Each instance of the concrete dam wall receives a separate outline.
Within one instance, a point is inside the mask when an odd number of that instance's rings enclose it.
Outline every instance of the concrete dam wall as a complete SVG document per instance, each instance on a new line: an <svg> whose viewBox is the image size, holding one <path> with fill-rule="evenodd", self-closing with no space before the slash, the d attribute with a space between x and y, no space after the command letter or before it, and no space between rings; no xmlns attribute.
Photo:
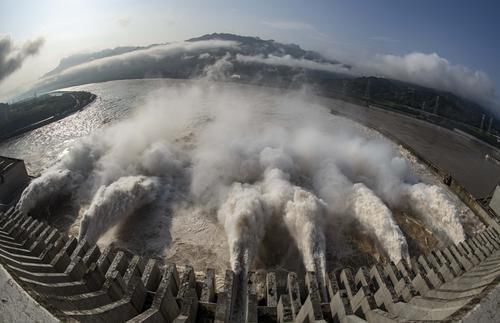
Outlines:
<svg viewBox="0 0 500 323"><path fill-rule="evenodd" d="M379 263L370 267L344 268L327 273L324 280L314 272L308 272L302 277L293 272L257 270L237 275L231 270L216 273L212 268L200 273L201 268L172 264L162 265L156 260L109 248L102 250L96 245L68 236L39 219L21 214L13 207L0 209L0 321L27 321L50 322L58 321L107 322L365 322L436 321L500 322L500 219L491 209L474 199L458 182L412 151L430 169L441 178L445 178L449 188L462 199L487 226L485 230L460 243L395 263Z"/></svg>
<svg viewBox="0 0 500 323"><path fill-rule="evenodd" d="M0 262L18 286L26 291L34 301L47 309L51 315L38 316L38 321L71 320L94 322L345 322L381 322L427 320L460 321L498 321L500 316L498 312L500 273L500 233L492 226L462 243L396 263L381 263L368 268L363 267L356 270L348 268L328 273L324 284L318 280L314 272L307 272L303 281L294 273L263 271L250 272L244 277L237 276L230 270L225 271L223 289L216 290L214 270L209 269L202 275L196 275L193 267L170 264L162 269L155 260L108 249L101 250L95 245L90 245L85 241L63 235L56 229L31 217L22 215L11 208L0 216ZM13 305L7 301L0 304L3 312Z"/></svg>

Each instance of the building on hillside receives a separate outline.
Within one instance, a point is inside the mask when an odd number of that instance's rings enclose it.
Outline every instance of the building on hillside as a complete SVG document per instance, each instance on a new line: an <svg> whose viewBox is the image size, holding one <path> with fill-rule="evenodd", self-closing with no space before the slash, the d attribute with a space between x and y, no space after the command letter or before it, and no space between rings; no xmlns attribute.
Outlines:
<svg viewBox="0 0 500 323"><path fill-rule="evenodd" d="M29 177L27 173L25 165L23 160L0 156L0 211L3 205L4 207L12 203L12 202L21 192L29 183Z"/></svg>
<svg viewBox="0 0 500 323"><path fill-rule="evenodd" d="M8 105L3 103L0 103L0 122L8 122L9 120L8 109Z"/></svg>

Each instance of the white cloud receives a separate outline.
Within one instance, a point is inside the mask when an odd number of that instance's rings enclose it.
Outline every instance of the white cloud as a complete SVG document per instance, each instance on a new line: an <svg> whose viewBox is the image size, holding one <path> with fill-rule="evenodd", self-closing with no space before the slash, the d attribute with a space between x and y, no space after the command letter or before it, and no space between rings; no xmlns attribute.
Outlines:
<svg viewBox="0 0 500 323"><path fill-rule="evenodd" d="M54 76L48 77L41 80L38 85L43 86L52 84L53 85L62 86L67 82L71 82L75 80L80 80L79 83L92 82L99 75L121 75L126 71L132 69L139 71L146 71L154 66L162 59L172 56L182 54L197 54L211 49L226 48L224 49L238 48L239 44L233 41L215 40L205 40L207 41L187 42L177 42L164 45L155 46L150 48L98 59L69 68Z"/></svg>
<svg viewBox="0 0 500 323"><path fill-rule="evenodd" d="M350 74L351 72L341 64L321 63L314 61L302 58L298 59L294 58L289 55L282 56L278 56L270 55L266 57L262 56L263 55L251 56L237 54L236 59L241 62L246 63L259 63L268 65L281 66L286 66L291 67L308 69L315 70L319 70L331 72L338 73Z"/></svg>
<svg viewBox="0 0 500 323"><path fill-rule="evenodd" d="M147 49L134 51L118 55L102 58L67 69L62 73L70 73L78 70L115 64L123 64L121 63L132 64L135 62L143 62L149 60L158 60L168 56L184 53L194 52L217 48L238 48L238 43L233 41L215 40L205 40L207 41L187 42L179 42L156 46Z"/></svg>
<svg viewBox="0 0 500 323"><path fill-rule="evenodd" d="M5 78L17 71L19 69L20 69L26 59L31 56L37 55L45 41L44 37L33 40L25 42L22 47L16 46L9 36L1 35L0 33L0 82Z"/></svg>
<svg viewBox="0 0 500 323"><path fill-rule="evenodd" d="M495 84L486 73L463 66L453 64L435 53L429 54L415 52L403 56L391 55L379 55L345 62L353 67L349 69L340 64L321 63L310 60L293 58L289 55L281 56L270 55L266 57L261 55L249 56L238 54L235 58L242 63L258 63L277 66L285 66L315 70L319 70L346 74L354 76L375 76L395 79L423 86L453 93L462 97L470 99L491 108L500 107L495 91Z"/></svg>
<svg viewBox="0 0 500 323"><path fill-rule="evenodd" d="M434 88L454 93L463 97L472 99L476 101L490 105L496 100L495 85L486 73L460 65L454 65L444 58L435 53L429 54L414 52L403 56L391 55L378 55L369 60L352 63L355 67L354 70L361 74L387 77L417 84L423 86Z"/></svg>
<svg viewBox="0 0 500 323"><path fill-rule="evenodd" d="M495 91L495 84L486 73L460 65L454 64L435 53L428 54L415 52L404 55L377 55L351 60L344 58L344 63L353 66L349 69L341 64L322 63L302 58L294 58L288 55L282 56L264 55L251 56L236 54L236 60L245 63L257 63L278 66L285 66L347 74L354 76L373 76L386 77L454 93L462 97L471 99L490 108L500 107ZM42 84L54 82L59 84L79 78L84 82L88 80L84 77L96 74L117 73L126 68L144 68L144 70L166 57L180 54L191 55L196 55L202 59L209 55L208 50L217 48L236 49L240 46L237 42L220 40L209 40L194 42L178 42L100 59L70 68L52 78L42 80ZM281 27L289 27L294 26L285 24Z"/></svg>

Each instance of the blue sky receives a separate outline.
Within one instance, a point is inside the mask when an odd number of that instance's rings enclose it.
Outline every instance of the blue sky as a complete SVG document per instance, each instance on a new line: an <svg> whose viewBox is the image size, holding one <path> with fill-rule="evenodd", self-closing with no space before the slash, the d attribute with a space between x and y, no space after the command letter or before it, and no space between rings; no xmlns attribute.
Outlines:
<svg viewBox="0 0 500 323"><path fill-rule="evenodd" d="M500 84L500 65L497 60L500 55L500 1L428 0L411 1L407 0L283 1L158 1L113 1L49 0L44 1L2 0L0 4L0 33L9 35L14 42L20 45L31 39L42 36L46 41L38 56L27 59L22 68L0 83L0 98L14 91L20 86L25 86L56 66L61 58L77 52L95 50L122 45L142 45L178 40L213 32L227 32L271 38L285 42L295 42L305 48L318 50L326 55L344 60L364 61L375 55L406 55L415 52L429 54L435 53L452 64L468 68L473 74L476 70L485 72L492 81L497 92Z"/></svg>

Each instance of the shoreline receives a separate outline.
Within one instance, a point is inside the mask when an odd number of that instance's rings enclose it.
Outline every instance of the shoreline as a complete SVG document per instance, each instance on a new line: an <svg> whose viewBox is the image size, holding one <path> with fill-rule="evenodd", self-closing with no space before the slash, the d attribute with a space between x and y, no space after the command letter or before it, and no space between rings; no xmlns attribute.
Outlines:
<svg viewBox="0 0 500 323"><path fill-rule="evenodd" d="M21 135L25 133L42 127L51 123L56 122L67 117L88 107L92 103L96 101L97 95L91 93L90 100L84 105L80 106L79 100L75 98L76 102L75 106L68 110L60 114L54 115L18 129L6 135L0 136L0 141L8 140L16 137Z"/></svg>

